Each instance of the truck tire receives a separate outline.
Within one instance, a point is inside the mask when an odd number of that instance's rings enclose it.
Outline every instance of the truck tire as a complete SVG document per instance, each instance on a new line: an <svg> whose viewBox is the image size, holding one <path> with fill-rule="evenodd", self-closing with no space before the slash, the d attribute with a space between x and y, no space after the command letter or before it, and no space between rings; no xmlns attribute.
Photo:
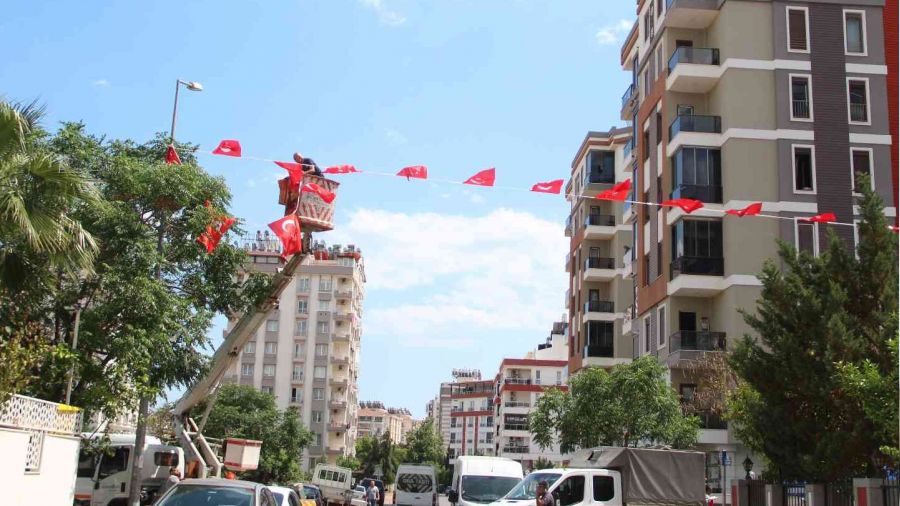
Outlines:
<svg viewBox="0 0 900 506"><path fill-rule="evenodd" d="M108 503L107 506L127 506L127 499L125 498L115 498Z"/></svg>

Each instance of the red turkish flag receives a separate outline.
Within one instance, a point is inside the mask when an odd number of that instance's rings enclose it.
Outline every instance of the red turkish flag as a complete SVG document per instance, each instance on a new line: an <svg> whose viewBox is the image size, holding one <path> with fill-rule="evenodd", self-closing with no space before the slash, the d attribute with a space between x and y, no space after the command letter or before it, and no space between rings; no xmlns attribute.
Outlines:
<svg viewBox="0 0 900 506"><path fill-rule="evenodd" d="M274 163L280 167L288 171L290 179L290 189L296 191L299 187L303 178L303 169L301 164L297 163L289 162L275 161Z"/></svg>
<svg viewBox="0 0 900 506"><path fill-rule="evenodd" d="M463 184L471 185L486 186L494 186L495 180L495 168L490 168L481 171L467 179Z"/></svg>
<svg viewBox="0 0 900 506"><path fill-rule="evenodd" d="M283 244L282 257L302 252L302 239L300 222L295 214L289 214L281 219L267 225L279 238Z"/></svg>
<svg viewBox="0 0 900 506"><path fill-rule="evenodd" d="M900 227L896 226L890 226L889 224L888 228L892 231L896 233L900 233Z"/></svg>
<svg viewBox="0 0 900 506"><path fill-rule="evenodd" d="M823 213L801 220L801 221L809 223L828 223L836 221L836 215L833 213Z"/></svg>
<svg viewBox="0 0 900 506"><path fill-rule="evenodd" d="M599 193L595 198L605 200L622 201L626 200L631 189L631 179L627 179L615 185L610 189L605 190Z"/></svg>
<svg viewBox="0 0 900 506"><path fill-rule="evenodd" d="M362 172L357 169L352 165L346 164L326 168L323 172L325 174L344 174Z"/></svg>
<svg viewBox="0 0 900 506"><path fill-rule="evenodd" d="M175 164L180 165L181 161L179 156L174 146L175 145L170 144L167 148L165 159L165 164Z"/></svg>
<svg viewBox="0 0 900 506"><path fill-rule="evenodd" d="M303 185L301 192L311 192L315 193L325 202L329 204L333 202L336 196L334 193L326 189L315 183L310 182Z"/></svg>
<svg viewBox="0 0 900 506"><path fill-rule="evenodd" d="M740 217L749 216L753 216L757 215L761 212L762 208L762 202L757 202L751 204L744 208L739 210L735 209L730 209L725 211L725 213L731 215Z"/></svg>
<svg viewBox="0 0 900 506"><path fill-rule="evenodd" d="M416 166L412 166L406 167L400 170L396 175L399 176L404 176L408 179L412 178L423 179L427 179L427 166L418 165Z"/></svg>
<svg viewBox="0 0 900 506"><path fill-rule="evenodd" d="M224 216L219 218L223 221L218 225L220 226L209 225L204 233L197 237L197 242L204 246L209 254L213 252L225 234L235 222L236 218Z"/></svg>
<svg viewBox="0 0 900 506"><path fill-rule="evenodd" d="M675 207L681 208L685 213L689 214L703 207L703 203L698 200L687 198L679 198L677 199L672 199L666 200L661 203L662 206Z"/></svg>
<svg viewBox="0 0 900 506"><path fill-rule="evenodd" d="M560 179L547 182L543 182L537 183L533 185L531 191L536 192L559 194L561 190L564 180Z"/></svg>
<svg viewBox="0 0 900 506"><path fill-rule="evenodd" d="M241 146L238 140L222 140L216 149L211 153L218 155L230 156L235 157L241 157Z"/></svg>

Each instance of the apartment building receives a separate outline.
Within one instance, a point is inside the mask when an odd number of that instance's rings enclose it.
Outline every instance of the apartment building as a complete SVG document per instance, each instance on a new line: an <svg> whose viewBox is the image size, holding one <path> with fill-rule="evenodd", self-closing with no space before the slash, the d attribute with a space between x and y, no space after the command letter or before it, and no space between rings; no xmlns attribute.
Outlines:
<svg viewBox="0 0 900 506"><path fill-rule="evenodd" d="M434 399L435 405L431 411L435 425L441 435L444 445L450 446L451 441L450 437L451 429L457 427L451 427L451 412L454 404L451 394L452 385L459 382L477 381L481 380L481 372L476 369L459 368L452 370L452 381L441 383L437 397Z"/></svg>
<svg viewBox="0 0 900 506"><path fill-rule="evenodd" d="M414 421L410 412L404 408L387 408L380 402L361 402L357 415L357 437L369 436L377 438L388 432L392 441L397 444L405 444L406 436L414 427Z"/></svg>
<svg viewBox="0 0 900 506"><path fill-rule="evenodd" d="M493 456L495 451L494 438L495 433L494 420L494 407L495 388L494 379L488 380L460 381L449 384L450 392L448 457L451 463L455 463L457 456L468 455L480 455Z"/></svg>
<svg viewBox="0 0 900 506"><path fill-rule="evenodd" d="M502 360L495 381L496 394L495 401L495 455L521 461L525 469L532 469L535 461L540 457L561 466L566 460L559 450L558 444L544 450L533 442L531 433L528 428L528 416L535 408L538 398L548 389L555 388L567 390L569 357L568 340L566 333L567 323L564 321L555 323L547 340L523 358L507 358Z"/></svg>
<svg viewBox="0 0 900 506"><path fill-rule="evenodd" d="M632 315L634 296L632 259L633 225L629 217L635 213L630 204L594 198L599 192L631 177L631 165L634 157L631 130L627 128L613 129L607 132L589 132L581 144L571 165L571 177L565 190L571 205L571 212L566 224L565 233L570 239L570 251L566 258L566 270L569 274L569 287L566 293L565 307L568 311L569 342L568 347L570 373L586 366L608 367L632 360L632 339L622 330Z"/></svg>
<svg viewBox="0 0 900 506"><path fill-rule="evenodd" d="M891 139L889 128L882 0L762 1L720 0L638 0L638 19L621 50L621 64L633 78L622 99L621 118L630 122L635 141L630 166L637 200L654 202L681 197L702 200L706 208L741 208L753 202L763 202L763 210L787 220L724 217L701 210L687 216L679 209L641 206L625 216L634 223L634 266L637 312L624 330L634 337L634 356L652 355L668 367L672 386L687 400L697 390L684 365L703 354L723 350L750 331L737 309L753 309L761 290L757 276L765 260L777 258L776 238L817 255L825 246L827 225L807 223L802 219L823 212L834 212L840 222L856 220L858 209L854 201L855 173L869 173L873 187L890 206L893 202ZM708 452L707 483L714 492L721 492L719 452L726 449L739 464L746 452L723 421L711 414L702 416L700 447ZM833 227L848 244L855 240L852 227ZM733 465L724 471L733 477L738 470ZM886 212L895 217L895 207Z"/></svg>
<svg viewBox="0 0 900 506"><path fill-rule="evenodd" d="M301 458L301 468L312 469L318 461L334 463L339 456L352 455L355 449L362 306L364 295L365 271L361 252L352 245L344 247L318 244L314 255L305 260L256 335L240 352L234 368L226 374L225 380L251 386L275 396L279 409L295 406L299 409L302 422L314 433L314 440ZM284 265L277 240L258 232L256 238L243 240L250 257L247 272L273 273ZM229 321L226 332L230 331L236 320Z"/></svg>

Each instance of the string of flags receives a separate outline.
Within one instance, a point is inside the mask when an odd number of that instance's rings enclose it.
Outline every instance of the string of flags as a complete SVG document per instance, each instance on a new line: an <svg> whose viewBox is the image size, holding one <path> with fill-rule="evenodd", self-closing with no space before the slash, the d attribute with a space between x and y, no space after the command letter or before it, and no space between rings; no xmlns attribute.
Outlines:
<svg viewBox="0 0 900 506"><path fill-rule="evenodd" d="M762 213L763 202L754 202L741 209L706 208L701 200L689 198L668 199L659 203L628 200L632 187L631 179L626 179L592 196L570 195L575 197L624 202L637 205L678 208L686 214L691 214L699 210L741 218L755 216L768 218L794 220L790 217ZM312 192L328 205L335 200L335 194L315 183L303 183L304 167L317 167L303 163L281 161L270 159L243 156L240 141L226 138L209 154L271 162L288 171L291 191ZM269 228L282 240L284 257L302 250L301 222L294 213L269 224ZM425 180L429 179L428 168L424 164L404 167L394 174L361 170L350 164L328 166L320 172L324 175L342 175L360 173ZM236 219L224 216L217 216L214 221L197 240L211 253ZM491 167L482 170L463 181L444 181L451 183L476 186L495 187L496 169ZM565 179L557 179L533 184L529 191L538 193L561 194ZM838 222L835 213L825 212L799 220L806 223L818 223L845 226L856 226L852 223ZM169 144L165 157L166 164L182 164L175 146ZM888 226L895 233L900 232L900 227ZM512 188L520 191L525 188Z"/></svg>

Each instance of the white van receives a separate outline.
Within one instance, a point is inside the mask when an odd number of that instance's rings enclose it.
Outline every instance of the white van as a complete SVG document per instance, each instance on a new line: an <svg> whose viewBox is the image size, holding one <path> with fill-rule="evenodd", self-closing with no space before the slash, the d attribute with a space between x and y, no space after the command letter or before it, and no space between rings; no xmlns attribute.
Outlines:
<svg viewBox="0 0 900 506"><path fill-rule="evenodd" d="M349 504L352 498L352 471L351 469L329 464L317 464L313 473L312 484L318 486L322 494L322 498L326 504Z"/></svg>
<svg viewBox="0 0 900 506"><path fill-rule="evenodd" d="M394 504L398 506L437 506L437 492L435 468L430 465L401 464L397 469L394 496Z"/></svg>
<svg viewBox="0 0 900 506"><path fill-rule="evenodd" d="M491 503L506 495L511 489L521 481L524 475L522 465L518 462L507 458L476 456L462 456L457 458L454 468L451 490L448 494L449 501L457 506L468 506Z"/></svg>

